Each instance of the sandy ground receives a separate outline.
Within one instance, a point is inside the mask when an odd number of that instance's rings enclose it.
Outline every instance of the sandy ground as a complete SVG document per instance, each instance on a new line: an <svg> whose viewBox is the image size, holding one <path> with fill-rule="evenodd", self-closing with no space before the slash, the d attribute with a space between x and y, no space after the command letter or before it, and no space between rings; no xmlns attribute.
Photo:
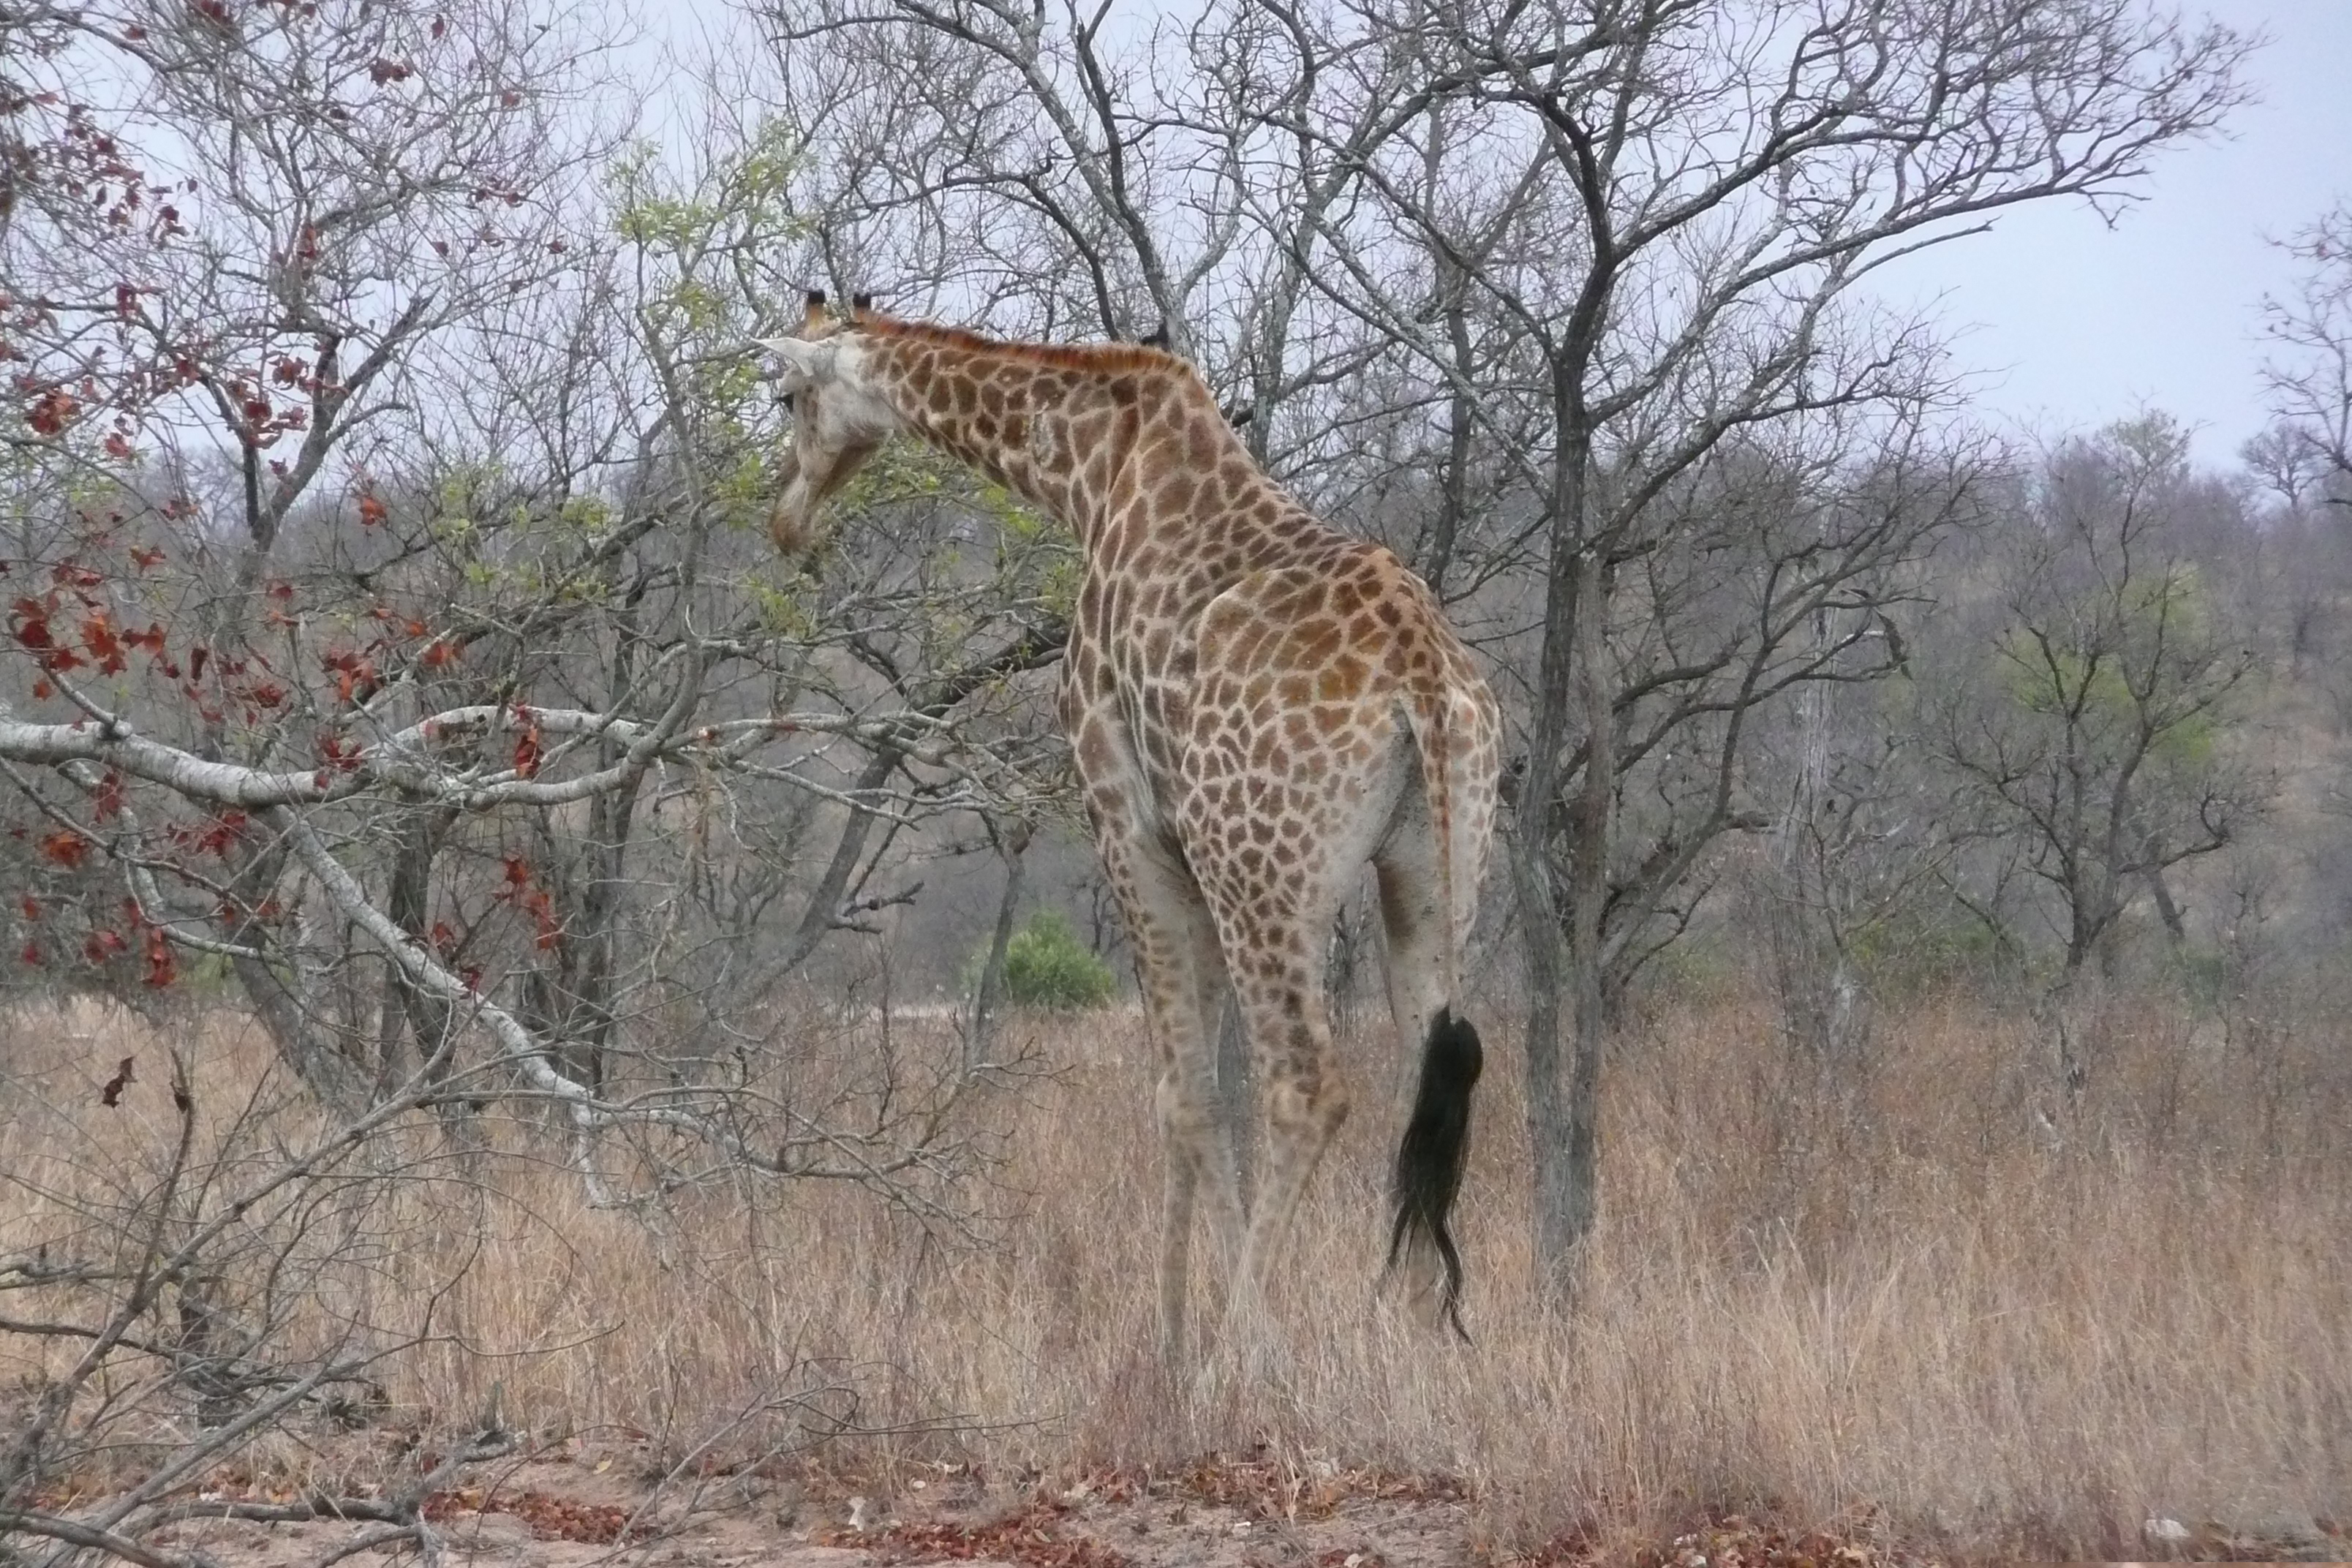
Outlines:
<svg viewBox="0 0 2352 1568"><path fill-rule="evenodd" d="M1353 1470L1307 1475L1266 1460L1220 1458L1159 1474L1104 1473L1083 1479L986 1478L957 1466L907 1467L888 1484L804 1473L653 1477L641 1449L572 1442L492 1465L430 1504L444 1568L856 1568L961 1563L1041 1568L1403 1568L1418 1564L1505 1564L1545 1568L1610 1562L1651 1568L1901 1568L1939 1562L1933 1554L1885 1550L1866 1519L1841 1531L1796 1533L1734 1517L1656 1542L1562 1540L1533 1552L1492 1540L1462 1487L1445 1480ZM198 1550L226 1568L314 1568L362 1530L334 1520L285 1524L205 1519L173 1527L170 1545ZM2287 1537L2233 1535L2202 1525L2163 1543L2171 1560L2315 1561L2352 1559L2352 1544L2331 1521ZM413 1548L343 1557L363 1568L416 1562ZM256 1484L207 1495L285 1502L292 1495Z"/></svg>
<svg viewBox="0 0 2352 1568"><path fill-rule="evenodd" d="M656 1487L632 1451L567 1444L553 1451L496 1465L428 1505L448 1563L499 1568L582 1568L604 1563L657 1568L814 1568L964 1562L1057 1568L1257 1568L1276 1563L1360 1568L1495 1559L1477 1539L1467 1498L1450 1484L1358 1473L1292 1479L1267 1465L1220 1462L1166 1476L1103 1475L1076 1482L983 1478L960 1467L929 1467L886 1486L803 1476L779 1479L756 1473L669 1479ZM167 1544L199 1551L228 1568L309 1568L362 1531L335 1521L269 1523L205 1519L173 1527ZM224 1489L218 1500L290 1500L266 1486ZM407 1548L344 1559L363 1565L415 1557Z"/></svg>

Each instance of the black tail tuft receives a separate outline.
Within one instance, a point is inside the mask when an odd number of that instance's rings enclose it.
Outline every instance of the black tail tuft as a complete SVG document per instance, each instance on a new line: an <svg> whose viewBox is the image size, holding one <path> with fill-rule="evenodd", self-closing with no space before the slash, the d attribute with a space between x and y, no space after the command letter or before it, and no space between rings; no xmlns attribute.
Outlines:
<svg viewBox="0 0 2352 1568"><path fill-rule="evenodd" d="M1394 1163L1393 1195L1397 1209L1388 1265L1392 1268L1410 1237L1424 1237L1433 1245L1445 1271L1443 1307L1456 1333L1467 1342L1458 1309L1463 1267L1445 1223L1457 1194L1467 1158L1472 1091L1483 1069L1483 1049L1477 1032L1467 1021L1456 1018L1448 1006L1439 1010L1428 1035L1417 1096Z"/></svg>

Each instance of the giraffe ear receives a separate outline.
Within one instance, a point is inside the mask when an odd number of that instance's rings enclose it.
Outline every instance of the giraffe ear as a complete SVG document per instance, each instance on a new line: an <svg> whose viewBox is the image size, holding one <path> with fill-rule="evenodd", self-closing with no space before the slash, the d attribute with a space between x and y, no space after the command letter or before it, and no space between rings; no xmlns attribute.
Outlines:
<svg viewBox="0 0 2352 1568"><path fill-rule="evenodd" d="M813 332L826 323L826 292L820 289L811 289L806 291L804 302L803 331Z"/></svg>
<svg viewBox="0 0 2352 1568"><path fill-rule="evenodd" d="M791 392L821 383L832 375L835 356L833 344L790 338L764 338L753 340L757 345L774 355L779 364L772 378L781 383L782 391Z"/></svg>

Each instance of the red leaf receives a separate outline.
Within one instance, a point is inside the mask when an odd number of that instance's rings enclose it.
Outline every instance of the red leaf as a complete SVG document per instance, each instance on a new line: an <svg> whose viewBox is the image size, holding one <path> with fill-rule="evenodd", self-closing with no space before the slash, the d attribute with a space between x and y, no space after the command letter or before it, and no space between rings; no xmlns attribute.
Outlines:
<svg viewBox="0 0 2352 1568"><path fill-rule="evenodd" d="M25 413L25 420L36 435L52 437L61 433L79 410L79 401L61 388L52 387L44 393Z"/></svg>
<svg viewBox="0 0 2352 1568"><path fill-rule="evenodd" d="M362 525L372 527L383 524L388 517L388 508L383 500L373 494L361 496L358 505L359 518Z"/></svg>
<svg viewBox="0 0 2352 1568"><path fill-rule="evenodd" d="M104 449L109 456L122 461L130 461L134 456L134 450L128 437L121 430L109 434L104 443Z"/></svg>
<svg viewBox="0 0 2352 1568"><path fill-rule="evenodd" d="M78 868L83 862L89 847L89 840L71 829L63 829L44 837L39 846L41 853L47 858L68 868Z"/></svg>
<svg viewBox="0 0 2352 1568"><path fill-rule="evenodd" d="M142 570L152 567L165 560L166 552L159 548L134 547L130 552L131 560Z"/></svg>
<svg viewBox="0 0 2352 1568"><path fill-rule="evenodd" d="M122 781L119 773L110 767L105 773L96 793L93 815L95 820L104 822L120 814L123 805Z"/></svg>
<svg viewBox="0 0 2352 1568"><path fill-rule="evenodd" d="M119 673L125 667L125 660L122 647L106 614L96 614L86 618L81 627L81 641L104 674Z"/></svg>
<svg viewBox="0 0 2352 1568"><path fill-rule="evenodd" d="M175 977L175 963L173 947L160 928L149 927L147 932L144 984L150 987L160 988L170 986Z"/></svg>
<svg viewBox="0 0 2352 1568"><path fill-rule="evenodd" d="M29 921L37 921L42 918L41 907L34 896L29 893L20 895L20 907L26 919Z"/></svg>
<svg viewBox="0 0 2352 1568"><path fill-rule="evenodd" d="M24 647L37 653L50 648L54 644L47 622L47 608L41 601L29 597L19 597L13 607L13 618L16 621L13 634Z"/></svg>
<svg viewBox="0 0 2352 1568"><path fill-rule="evenodd" d="M27 940L20 952L20 960L29 965L42 965L45 961L37 942Z"/></svg>

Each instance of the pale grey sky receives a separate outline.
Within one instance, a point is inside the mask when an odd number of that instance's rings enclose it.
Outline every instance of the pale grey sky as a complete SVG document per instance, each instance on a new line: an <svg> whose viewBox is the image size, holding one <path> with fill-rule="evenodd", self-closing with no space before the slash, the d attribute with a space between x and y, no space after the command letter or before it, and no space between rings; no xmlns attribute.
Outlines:
<svg viewBox="0 0 2352 1568"><path fill-rule="evenodd" d="M2255 308L2265 291L2284 291L2292 269L2265 238L2285 237L2338 199L2352 199L2352 0L2210 0L2200 9L2234 26L2266 32L2273 41L2254 57L2251 70L2264 100L2235 114L2228 135L2158 160L2144 200L2110 227L2080 204L2005 213L1991 234L1968 238L1889 268L1885 291L1892 298L1937 299L1942 321L1958 330L1958 360L1981 374L1979 404L1988 413L2024 426L2063 429L2101 424L2152 406L2199 427L2198 456L2220 464L2263 425Z"/></svg>

